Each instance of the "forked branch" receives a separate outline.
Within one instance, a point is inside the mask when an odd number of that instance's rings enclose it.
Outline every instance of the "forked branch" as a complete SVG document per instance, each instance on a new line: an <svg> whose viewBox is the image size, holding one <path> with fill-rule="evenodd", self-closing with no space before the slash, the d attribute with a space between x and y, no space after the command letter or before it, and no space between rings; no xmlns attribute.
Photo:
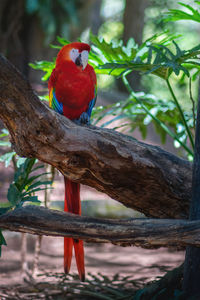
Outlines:
<svg viewBox="0 0 200 300"><path fill-rule="evenodd" d="M88 126L79 126L53 111L40 101L28 83L23 77L6 59L0 56L0 117L10 132L12 145L20 156L35 157L54 166L70 179L90 186L106 194L127 206L135 209L151 217L168 218L187 218L188 214L191 191L191 164L165 151L158 147L139 142L132 138L112 130Z"/></svg>

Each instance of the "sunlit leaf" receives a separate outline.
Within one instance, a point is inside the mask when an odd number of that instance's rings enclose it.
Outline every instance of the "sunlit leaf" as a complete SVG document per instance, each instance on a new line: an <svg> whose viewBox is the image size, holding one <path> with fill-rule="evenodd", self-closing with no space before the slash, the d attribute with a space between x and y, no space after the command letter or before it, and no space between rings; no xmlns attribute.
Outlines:
<svg viewBox="0 0 200 300"><path fill-rule="evenodd" d="M8 167L9 166L11 161L12 161L13 155L14 157L16 153L14 152L9 152L5 153L5 154L0 156L0 162L4 162L5 163L5 167Z"/></svg>

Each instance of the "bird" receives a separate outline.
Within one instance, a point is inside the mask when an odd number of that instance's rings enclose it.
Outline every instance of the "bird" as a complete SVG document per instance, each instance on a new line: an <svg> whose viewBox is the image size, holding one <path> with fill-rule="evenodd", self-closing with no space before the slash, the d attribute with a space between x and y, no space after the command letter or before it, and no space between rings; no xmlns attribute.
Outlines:
<svg viewBox="0 0 200 300"><path fill-rule="evenodd" d="M54 68L51 74L48 82L49 96L49 106L58 113L63 115L69 119L80 125L85 124L89 125L92 111L96 101L97 93L97 84L96 75L93 67L88 64L88 56L91 49L89 43L73 42L62 47L57 56ZM75 256L78 273L81 281L85 281L85 274L84 251L83 241L69 237L64 237L64 270L67 275L70 271L72 256L72 251L74 247ZM64 211L76 214L81 216L80 184L71 180L64 176L65 194L64 207Z"/></svg>

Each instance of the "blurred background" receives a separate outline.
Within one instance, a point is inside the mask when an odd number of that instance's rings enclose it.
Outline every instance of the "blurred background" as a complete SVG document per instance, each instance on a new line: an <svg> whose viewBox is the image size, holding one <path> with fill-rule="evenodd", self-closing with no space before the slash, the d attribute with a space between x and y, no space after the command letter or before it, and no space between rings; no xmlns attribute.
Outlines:
<svg viewBox="0 0 200 300"><path fill-rule="evenodd" d="M189 49L199 44L200 24L189 20L184 20L177 22L164 22L163 15L170 9L181 8L177 1L167 0L43 0L0 0L0 52L4 54L29 80L34 89L41 95L47 93L47 82L41 82L42 72L33 70L28 63L45 60L50 61L57 55L58 50L48 45L57 43L57 35L71 41L76 41L80 38L83 42L90 42L89 36L90 32L103 38L107 43L121 39L126 44L131 37L140 45L151 36L157 33L168 32L176 36L179 46L184 49ZM141 272L141 277L145 273L148 279L152 279L180 263L184 258L184 252L173 252L166 249L154 250L149 250L130 248L122 248L109 245L103 246L88 244L86 251L86 267L88 271L99 271L109 274L119 272L130 274ZM119 218L126 217L137 217L141 214L125 207L113 200L87 187L82 187L83 213L91 216ZM130 134L136 138L155 145L159 145L167 150L188 159L182 148L174 142L173 138L164 136L157 130L153 123L143 118L139 127L135 126L133 130L124 130L125 134ZM98 91L97 106L108 106L126 100L128 96L127 92L121 80L113 76L98 74ZM155 76L137 72L132 72L129 77L129 81L134 91L152 95L160 99L171 100L171 96L164 81ZM7 248L3 247L3 254L0 265L2 279L6 282L7 278L13 274L19 274L20 264L21 235L16 233L5 233L8 244ZM54 269L62 271L62 239L44 238L42 244L40 269ZM53 190L46 195L40 194L41 201L48 196L48 205L52 208L62 209L64 194L62 178L56 171L54 177ZM192 103L188 100L190 92L185 78L173 77L173 84L177 97L186 112L191 111ZM14 169L11 163L6 168L2 158L0 165L1 172L0 179L0 201L6 201L8 187L13 178ZM27 240L28 245L27 268L33 268L33 260L35 245L35 237L29 236ZM108 115L104 121L100 120L97 126L108 123L108 127L114 128L118 127L122 131L120 124L124 121L108 122L112 117ZM192 84L193 97L196 101L198 94L198 80ZM5 144L1 144L1 154L6 154ZM183 1L183 3L195 6L195 1ZM18 281L20 276L15 276L15 281ZM153 265L149 271L145 268Z"/></svg>

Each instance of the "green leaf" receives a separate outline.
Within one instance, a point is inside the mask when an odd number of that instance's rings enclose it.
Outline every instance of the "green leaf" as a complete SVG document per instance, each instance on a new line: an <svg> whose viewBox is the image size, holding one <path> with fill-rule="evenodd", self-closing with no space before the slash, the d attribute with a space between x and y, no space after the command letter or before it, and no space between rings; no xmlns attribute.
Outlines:
<svg viewBox="0 0 200 300"><path fill-rule="evenodd" d="M32 183L33 182L37 179L45 175L51 174L48 172L44 172L46 173L40 173L42 174L32 176L28 178L25 184L27 185L31 185Z"/></svg>
<svg viewBox="0 0 200 300"><path fill-rule="evenodd" d="M6 129L4 128L0 131L3 133L0 134L0 138L4 137L8 137L9 135L9 131Z"/></svg>
<svg viewBox="0 0 200 300"><path fill-rule="evenodd" d="M36 188L29 191L26 191L22 194L23 198L27 195L34 194L36 192L45 190L50 189L49 187L46 187L42 188Z"/></svg>
<svg viewBox="0 0 200 300"><path fill-rule="evenodd" d="M7 141L0 141L0 146L6 147L10 147L11 145L11 143Z"/></svg>
<svg viewBox="0 0 200 300"><path fill-rule="evenodd" d="M1 246L3 245L7 246L5 239L2 233L2 231L0 228L0 258L1 256Z"/></svg>
<svg viewBox="0 0 200 300"><path fill-rule="evenodd" d="M7 245L4 237L1 231L0 232L0 245L5 245L6 246Z"/></svg>
<svg viewBox="0 0 200 300"><path fill-rule="evenodd" d="M0 215L2 215L8 211L12 208L12 207L11 203L10 206L6 207L0 207Z"/></svg>
<svg viewBox="0 0 200 300"><path fill-rule="evenodd" d="M13 155L14 157L16 153L14 152L7 152L9 153L5 153L5 154L0 156L0 162L4 162L5 163L5 167L8 167L9 166L11 161L13 157Z"/></svg>
<svg viewBox="0 0 200 300"><path fill-rule="evenodd" d="M52 183L52 181L48 180L50 181L39 181L32 184L28 186L27 191L30 191L36 187L43 185L51 185Z"/></svg>
<svg viewBox="0 0 200 300"><path fill-rule="evenodd" d="M25 202L40 203L42 202L39 200L38 201L38 196L26 196L28 197L24 197L23 200L22 202L21 200L21 204L24 204Z"/></svg>
<svg viewBox="0 0 200 300"><path fill-rule="evenodd" d="M139 71L148 74L152 73L166 80L173 72L178 76L180 72L184 72L189 77L189 70L181 64L186 63L189 58L195 59L200 53L199 45L189 50L182 50L175 41L171 41L171 37L168 39L164 39L158 44L154 43L155 36L148 40L139 47L136 47L129 57L127 49L120 40L120 47L115 46L114 42L108 43L101 39L91 34L90 37L94 45L92 48L90 59L90 63L95 69L96 73L102 74L106 74L121 77L126 72ZM191 61L195 69L197 61ZM172 44L175 49L175 54L171 49Z"/></svg>
<svg viewBox="0 0 200 300"><path fill-rule="evenodd" d="M8 208L12 207L11 203L7 202L0 202L0 209L3 208Z"/></svg>
<svg viewBox="0 0 200 300"><path fill-rule="evenodd" d="M30 63L29 62L29 66L36 70L41 70L46 73L45 74L42 78L42 81L44 81L48 80L55 66L55 62L43 61L38 61L40 62Z"/></svg>
<svg viewBox="0 0 200 300"><path fill-rule="evenodd" d="M23 164L24 164L27 158L21 157L20 156L17 160L17 164L16 162L18 168Z"/></svg>
<svg viewBox="0 0 200 300"><path fill-rule="evenodd" d="M21 195L19 190L18 189L15 184L10 184L10 186L8 190L7 197L8 201L13 205L11 206L14 206L19 202L21 198L20 195Z"/></svg>
<svg viewBox="0 0 200 300"><path fill-rule="evenodd" d="M10 202L12 207L18 207L23 205L23 203L27 202L40 203L37 196L34 193L48 189L48 185L52 184L52 181L46 180L41 181L40 178L45 175L49 174L49 172L47 172L31 176L32 172L34 172L38 170L43 167L43 165L35 166L36 162L38 161L34 158L25 158L27 159L22 159L23 163L19 164L19 166L17 166L17 170L15 171L14 178L14 182L10 184L8 191L7 197L9 202Z"/></svg>
<svg viewBox="0 0 200 300"><path fill-rule="evenodd" d="M170 21L188 20L191 20L196 22L200 22L200 12L189 5L181 2L179 2L180 5L188 9L189 11L189 13L182 10L176 9L170 9L169 12L166 13L163 19L167 22ZM198 4L200 3L198 1L194 1Z"/></svg>
<svg viewBox="0 0 200 300"><path fill-rule="evenodd" d="M62 37L58 36L57 35L57 40L60 44L64 46L65 45L70 43L70 41Z"/></svg>

